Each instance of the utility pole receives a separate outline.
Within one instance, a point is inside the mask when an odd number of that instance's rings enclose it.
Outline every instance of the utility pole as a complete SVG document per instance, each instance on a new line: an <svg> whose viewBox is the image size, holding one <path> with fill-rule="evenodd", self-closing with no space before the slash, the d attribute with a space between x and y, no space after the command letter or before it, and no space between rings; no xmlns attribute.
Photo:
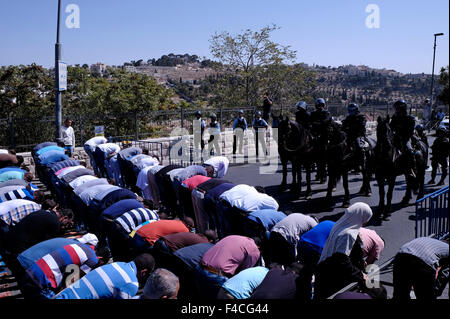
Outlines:
<svg viewBox="0 0 450 319"><path fill-rule="evenodd" d="M59 75L60 77L59 63L61 59L60 29L61 1L62 0L58 0L57 28L57 34L55 48L55 125L56 123L55 132L55 141L57 142L61 140L61 135L62 113L62 94L59 87Z"/></svg>
<svg viewBox="0 0 450 319"><path fill-rule="evenodd" d="M436 40L437 36L441 36L445 34L443 33L436 33L438 34L434 34L434 40L433 57L432 75L431 83L431 87L430 98L431 107L433 108L433 95L434 77L435 57L436 47Z"/></svg>

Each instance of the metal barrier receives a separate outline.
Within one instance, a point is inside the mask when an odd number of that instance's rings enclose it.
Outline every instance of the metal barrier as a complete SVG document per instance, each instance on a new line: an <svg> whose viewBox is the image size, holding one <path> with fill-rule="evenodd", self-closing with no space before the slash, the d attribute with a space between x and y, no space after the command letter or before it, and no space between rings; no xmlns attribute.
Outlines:
<svg viewBox="0 0 450 319"><path fill-rule="evenodd" d="M149 155L153 156L157 156L160 163L162 163L164 159L163 156L163 144L162 142L142 140L135 140L130 136L117 136L113 137L112 136L108 137L108 142L116 144L120 146L122 146L122 142L125 141L130 141L132 146L141 148L142 150L146 149L149 151Z"/></svg>
<svg viewBox="0 0 450 319"><path fill-rule="evenodd" d="M448 194L449 190L449 185L424 197L416 202L416 218L415 237L424 237L432 235L439 237L449 231L449 198Z"/></svg>
<svg viewBox="0 0 450 319"><path fill-rule="evenodd" d="M95 126L104 126L105 136L128 136L128 140L142 140L147 138L168 137L174 128L186 128L192 135L192 123L196 109L180 109L140 112L132 112L117 114L63 114L63 118L69 118L73 120L72 126L75 132L77 146L82 146L86 137L93 134ZM54 140L55 120L54 115L29 118L19 118L13 117L0 119L0 148L15 148L17 152L25 152L30 150L32 146L39 144L43 140ZM215 113L222 130L231 127L239 109L243 110L247 122L250 128L256 110L261 110L261 106L238 106L234 108L202 108L203 118L208 121L208 117L211 113ZM369 120L375 120L377 115L383 115L389 113L389 105L385 104L360 106L360 111L366 115ZM343 118L347 112L344 104L329 103L327 107L333 117L337 119ZM292 119L295 117L296 107L291 105L277 106L272 107L272 113L282 113ZM311 104L310 111L315 108Z"/></svg>
<svg viewBox="0 0 450 319"><path fill-rule="evenodd" d="M378 269L368 274L367 273L367 277L366 282L369 282L377 276L378 276L383 272L381 271L385 271L393 266L393 263L395 256L393 256L386 261L381 265L378 268ZM358 287L358 283L356 282L352 282L346 286L330 296L326 299L332 299L337 295L344 292L351 291L355 291Z"/></svg>

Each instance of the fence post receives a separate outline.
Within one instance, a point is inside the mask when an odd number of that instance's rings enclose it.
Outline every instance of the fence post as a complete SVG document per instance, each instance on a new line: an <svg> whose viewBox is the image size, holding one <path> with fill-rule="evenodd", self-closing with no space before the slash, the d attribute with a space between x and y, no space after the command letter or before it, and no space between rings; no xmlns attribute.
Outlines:
<svg viewBox="0 0 450 319"><path fill-rule="evenodd" d="M223 109L221 105L219 111L220 117L220 121L219 123L221 129L222 127L223 118L222 120L223 114Z"/></svg>
<svg viewBox="0 0 450 319"><path fill-rule="evenodd" d="M136 110L135 115L135 139L136 141L139 140L139 132L138 113Z"/></svg>
<svg viewBox="0 0 450 319"><path fill-rule="evenodd" d="M180 111L181 109L181 128L184 128L184 110L181 106Z"/></svg>
<svg viewBox="0 0 450 319"><path fill-rule="evenodd" d="M79 145L83 146L84 145L83 140L83 132L82 134L83 128L83 119L81 113L79 116L79 122L80 138L80 142L81 144Z"/></svg>
<svg viewBox="0 0 450 319"><path fill-rule="evenodd" d="M13 149L15 148L15 144L14 131L14 127L13 123L14 119L11 115L9 118L10 137L10 148Z"/></svg>

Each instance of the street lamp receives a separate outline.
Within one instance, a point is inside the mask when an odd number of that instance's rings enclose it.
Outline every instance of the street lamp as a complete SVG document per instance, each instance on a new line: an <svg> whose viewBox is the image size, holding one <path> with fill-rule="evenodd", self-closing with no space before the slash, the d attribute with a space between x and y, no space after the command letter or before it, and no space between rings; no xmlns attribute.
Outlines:
<svg viewBox="0 0 450 319"><path fill-rule="evenodd" d="M61 0L58 0L57 28L57 34L55 48L55 122L56 126L55 131L55 141L57 142L61 140L61 135L62 113L62 94L59 87L59 79L60 75L59 64L61 57L60 30Z"/></svg>
<svg viewBox="0 0 450 319"><path fill-rule="evenodd" d="M435 59L436 43L436 39L439 35L440 36L444 35L444 33L438 33L434 34L434 46L433 59L432 76L431 86L430 99L430 104L433 109L433 95L434 77L434 73Z"/></svg>

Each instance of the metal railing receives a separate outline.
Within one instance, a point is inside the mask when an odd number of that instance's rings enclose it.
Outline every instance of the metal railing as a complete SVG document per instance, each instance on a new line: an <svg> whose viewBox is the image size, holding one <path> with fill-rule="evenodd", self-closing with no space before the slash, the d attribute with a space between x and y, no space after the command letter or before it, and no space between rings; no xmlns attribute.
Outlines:
<svg viewBox="0 0 450 319"><path fill-rule="evenodd" d="M366 282L370 282L375 278L381 274L382 272L389 271L392 266L393 266L393 262L395 258L395 256L393 256L381 265L374 271L367 274L367 277ZM355 291L358 287L358 282L352 282L343 288L333 294L326 299L333 299L336 295L349 291Z"/></svg>
<svg viewBox="0 0 450 319"><path fill-rule="evenodd" d="M181 108L170 110L158 110L139 113L135 112L116 114L91 114L87 115L73 114L63 114L63 118L70 118L75 132L76 140L76 146L83 146L84 142L94 136L94 126L104 126L104 133L105 137L113 136L118 137L126 136L128 140L143 140L149 138L168 137L174 128L184 128L192 135L192 124L195 117L196 109L185 109ZM44 116L32 118L22 118L12 117L0 120L0 148L12 148L19 152L30 151L33 146L45 141L54 141L55 116ZM208 119L211 113L215 113L222 130L232 125L238 109L242 109L250 127L256 110L261 110L261 106L246 106L248 107L202 109L203 119ZM368 105L360 107L361 112L365 114L369 120L375 120L378 115L384 116L392 112L392 107L386 103L377 105ZM337 119L342 119L346 113L346 107L342 104L329 104L327 108L331 115ZM272 113L282 113L293 119L296 111L295 106L273 106ZM314 106L310 105L308 109L313 110Z"/></svg>
<svg viewBox="0 0 450 319"><path fill-rule="evenodd" d="M415 237L423 237L432 235L439 236L449 232L449 195L448 197L449 190L449 186L447 186L426 196L416 201L416 216Z"/></svg>

